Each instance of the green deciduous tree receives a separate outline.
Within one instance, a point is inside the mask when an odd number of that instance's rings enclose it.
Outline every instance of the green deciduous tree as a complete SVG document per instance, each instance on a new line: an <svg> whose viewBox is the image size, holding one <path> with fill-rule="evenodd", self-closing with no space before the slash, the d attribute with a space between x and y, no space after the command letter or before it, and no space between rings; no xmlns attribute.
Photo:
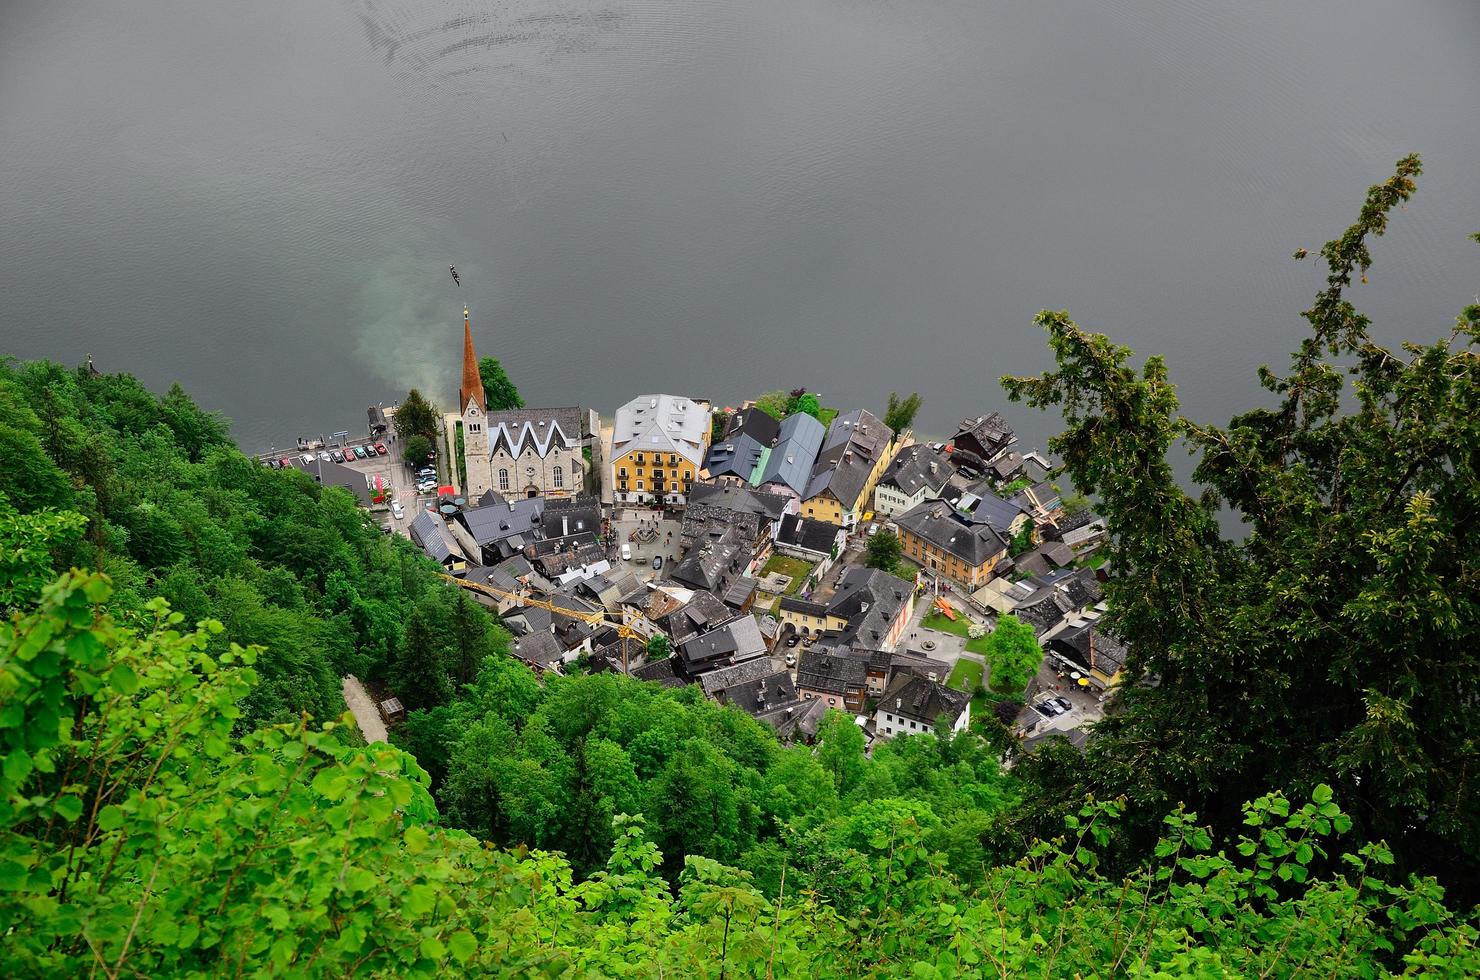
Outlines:
<svg viewBox="0 0 1480 980"><path fill-rule="evenodd" d="M989 683L992 689L1002 693L1021 694L1037 670L1043 656L1033 627L1010 614L999 616L992 632L985 641L985 657L989 671Z"/></svg>
<svg viewBox="0 0 1480 980"><path fill-rule="evenodd" d="M437 410L417 389L412 388L393 413L393 422L398 435L402 440L407 440L416 435L424 436L429 442L434 442L441 427L440 420Z"/></svg>
<svg viewBox="0 0 1480 980"><path fill-rule="evenodd" d="M911 427L923 400L918 393L913 393L901 399L896 393L890 392L886 412L883 419L884 424L896 433L903 432Z"/></svg>
<svg viewBox="0 0 1480 980"><path fill-rule="evenodd" d="M1329 781L1347 799L1364 835L1392 840L1404 865L1473 884L1480 880L1480 801L1472 774L1480 768L1480 656L1476 569L1480 530L1480 356L1480 306L1468 306L1441 340L1394 349L1378 344L1346 294L1372 263L1368 240L1386 231L1389 213L1412 195L1420 161L1408 156L1388 180L1371 188L1356 223L1320 250L1328 269L1325 287L1304 315L1310 327L1285 374L1262 368L1258 379L1274 400L1218 426L1183 418L1162 358L1152 356L1138 372L1128 350L1077 326L1065 313L1040 313L1058 366L1040 377L1004 379L1012 398L1063 409L1067 429L1050 443L1078 487L1095 496L1109 523L1114 577L1106 586L1113 626L1131 647L1130 672L1158 682L1130 687L1101 726L1086 758L1050 774L1063 757L1022 768L1047 788L1036 812L1048 801L1126 794L1139 842L1149 841L1164 810L1184 800L1227 825L1247 795ZM1200 454L1194 498L1175 480L1165 452L1180 438ZM1213 509L1222 503L1243 523L1237 538L1223 537Z"/></svg>
<svg viewBox="0 0 1480 980"><path fill-rule="evenodd" d="M899 538L892 530L880 529L868 539L865 554L865 566L894 572L900 563L902 548Z"/></svg>
<svg viewBox="0 0 1480 980"><path fill-rule="evenodd" d="M427 465L433 457L433 443L425 436L416 433L403 441L403 458L410 465L419 467Z"/></svg>
<svg viewBox="0 0 1480 980"><path fill-rule="evenodd" d="M488 355L479 359L478 365L480 376L484 390L487 410L494 411L523 408L525 404L517 388L509 378L499 360Z"/></svg>

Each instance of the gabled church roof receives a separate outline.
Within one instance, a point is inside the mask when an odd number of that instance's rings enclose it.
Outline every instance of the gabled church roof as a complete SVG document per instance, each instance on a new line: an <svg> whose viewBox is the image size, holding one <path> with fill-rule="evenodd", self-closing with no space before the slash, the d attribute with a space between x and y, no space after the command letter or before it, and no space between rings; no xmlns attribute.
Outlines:
<svg viewBox="0 0 1480 980"><path fill-rule="evenodd" d="M470 314L466 307L464 313L464 322L465 330L461 384L459 394L459 411L465 411L470 400L476 401L479 408L486 412L486 400L471 335Z"/></svg>

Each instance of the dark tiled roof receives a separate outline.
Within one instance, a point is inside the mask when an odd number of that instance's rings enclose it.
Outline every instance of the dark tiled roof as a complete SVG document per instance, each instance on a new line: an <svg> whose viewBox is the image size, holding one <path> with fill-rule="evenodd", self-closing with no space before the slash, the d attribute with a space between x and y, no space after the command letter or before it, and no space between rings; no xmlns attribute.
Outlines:
<svg viewBox="0 0 1480 980"><path fill-rule="evenodd" d="M820 617L828 614L828 607L822 603L809 601L790 596L784 596L780 599L779 608L784 611L791 611L801 614Z"/></svg>
<svg viewBox="0 0 1480 980"><path fill-rule="evenodd" d="M561 661L564 650L554 635L547 631L536 631L516 639L513 646L513 652L516 657L542 669L547 669Z"/></svg>
<svg viewBox="0 0 1480 980"><path fill-rule="evenodd" d="M797 738L810 739L816 736L817 730L828 709L822 701L814 699L787 704L779 704L756 713L756 719L774 728L780 741L789 742Z"/></svg>
<svg viewBox="0 0 1480 980"><path fill-rule="evenodd" d="M754 617L743 616L713 630L686 638L677 647L687 673L694 675L710 670L756 658L765 659L766 646Z"/></svg>
<svg viewBox="0 0 1480 980"><path fill-rule="evenodd" d="M896 652L891 656L890 669L893 675L909 674L927 679L933 674L940 679L948 679L953 666L946 662L907 652Z"/></svg>
<svg viewBox="0 0 1480 980"><path fill-rule="evenodd" d="M665 631L675 643L694 634L718 627L734 617L734 612L724 605L723 601L712 593L698 590L689 601L664 617Z"/></svg>
<svg viewBox="0 0 1480 980"><path fill-rule="evenodd" d="M539 457L546 457L554 446L578 448L582 439L581 409L573 406L547 409L514 409L488 412L486 419L491 453L503 450L512 456L518 456L526 449L533 448Z"/></svg>
<svg viewBox="0 0 1480 980"><path fill-rule="evenodd" d="M1076 629L1067 629L1049 641L1050 649L1081 665L1086 670L1096 670L1107 676L1112 676L1124 667L1128 652L1124 643L1112 635L1101 631L1095 624L1091 623Z"/></svg>
<svg viewBox="0 0 1480 980"><path fill-rule="evenodd" d="M775 672L770 657L758 657L730 666L721 668L705 674L699 679L705 694L712 696L725 689L750 682Z"/></svg>
<svg viewBox="0 0 1480 980"><path fill-rule="evenodd" d="M829 522L809 518L794 514L786 514L782 518L776 541L778 543L825 555L829 554L836 543L840 527Z"/></svg>
<svg viewBox="0 0 1480 980"><path fill-rule="evenodd" d="M752 558L752 551L742 532L731 527L716 542L697 542L672 570L670 578L690 587L723 593L735 579L742 577Z"/></svg>
<svg viewBox="0 0 1480 980"><path fill-rule="evenodd" d="M989 414L962 420L951 442L963 442L968 444L968 448L979 447L991 456L1015 440L1014 432L999 413L994 412Z"/></svg>
<svg viewBox="0 0 1480 980"><path fill-rule="evenodd" d="M675 672L675 668L681 663L677 657L671 656L663 660L647 664L632 671L630 675L639 680L657 682L666 687L683 687L689 682Z"/></svg>
<svg viewBox="0 0 1480 980"><path fill-rule="evenodd" d="M993 493L989 485L983 483L975 486L955 500L954 505L959 513L972 523L987 524L1003 535L1011 534L1011 525L1025 514L1024 508L1014 501L1005 500Z"/></svg>
<svg viewBox="0 0 1480 980"><path fill-rule="evenodd" d="M789 673L783 670L771 672L759 678L725 688L720 692L721 700L750 714L754 715L776 706L795 703L797 699L797 689Z"/></svg>
<svg viewBox="0 0 1480 980"><path fill-rule="evenodd" d="M711 447L705 461L704 468L712 479L728 476L748 481L758 465L766 446L746 433L727 437Z"/></svg>
<svg viewBox="0 0 1480 980"><path fill-rule="evenodd" d="M953 723L970 702L970 695L910 674L899 674L888 687L879 702L879 709L931 726L937 718L944 715Z"/></svg>
<svg viewBox="0 0 1480 980"><path fill-rule="evenodd" d="M886 450L895 433L868 411L860 409L840 415L833 421L813 469L803 499L811 499L827 491L846 508L856 504L876 464Z"/></svg>
<svg viewBox="0 0 1480 980"><path fill-rule="evenodd" d="M413 541L422 547L423 551L434 560L444 564L450 557L465 558L442 518L423 509L412 522L409 528L409 534Z"/></svg>
<svg viewBox="0 0 1480 980"><path fill-rule="evenodd" d="M758 584L755 578L748 576L742 576L732 581L722 597L726 605L736 609L742 608L754 596Z"/></svg>
<svg viewBox="0 0 1480 980"><path fill-rule="evenodd" d="M866 687L868 660L856 657L816 653L808 651L802 654L797 667L797 685L799 689L815 690L831 694L844 695L855 694Z"/></svg>
<svg viewBox="0 0 1480 980"><path fill-rule="evenodd" d="M900 449L879 482L896 487L907 496L911 496L923 488L934 494L942 490L954 472L947 454L915 443Z"/></svg>
<svg viewBox="0 0 1480 980"><path fill-rule="evenodd" d="M943 501L927 501L896 517L895 521L898 526L926 542L958 558L971 567L978 567L1007 550L1007 543L990 525L969 523L950 504Z"/></svg>
<svg viewBox="0 0 1480 980"><path fill-rule="evenodd" d="M1042 482L1020 491L1011 498L1011 502L1017 505L1026 513L1034 513L1040 508L1046 511L1052 511L1061 505L1060 493L1050 483Z"/></svg>
<svg viewBox="0 0 1480 980"><path fill-rule="evenodd" d="M721 485L696 484L692 489L688 497L686 516L698 506L742 513L747 513L773 519L779 518L787 506L788 498L783 495L731 484Z"/></svg>
<svg viewBox="0 0 1480 980"><path fill-rule="evenodd" d="M751 406L732 415L725 437L729 438L743 434L753 439L763 446L772 446L780 436L780 422L758 407Z"/></svg>

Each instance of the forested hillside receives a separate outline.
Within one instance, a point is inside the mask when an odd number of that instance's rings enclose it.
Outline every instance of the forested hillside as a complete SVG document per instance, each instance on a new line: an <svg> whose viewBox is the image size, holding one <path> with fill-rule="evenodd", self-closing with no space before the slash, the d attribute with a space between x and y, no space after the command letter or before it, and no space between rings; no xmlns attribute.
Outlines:
<svg viewBox="0 0 1480 980"><path fill-rule="evenodd" d="M1413 189L1416 159L1371 192L1358 225L1324 250L1331 274L1289 375L1266 374L1273 404L1218 427L1181 419L1165 365L1130 366L1130 352L1052 312L1042 316L1058 366L1041 377L1007 381L1013 395L1063 410L1068 430L1052 447L1112 526L1110 608L1142 681L1121 694L1084 755L1061 745L1028 757L992 729L902 737L865 754L861 730L840 714L824 723L816 746L784 746L749 716L700 697L611 675L539 678L508 655L508 633L408 544L385 537L344 492L252 464L232 446L225 426L176 388L158 398L131 378L37 363L0 366L0 924L7 976L190 974L628 976L1480 976L1473 870L1477 866L1476 547L1480 306L1465 309L1447 340L1394 352L1377 346L1343 293L1370 265L1367 242ZM367 745L341 717L340 675L388 679L420 706L387 744ZM1173 481L1165 453L1180 438L1201 451L1198 497ZM1217 505L1247 521L1245 541L1219 536Z"/></svg>

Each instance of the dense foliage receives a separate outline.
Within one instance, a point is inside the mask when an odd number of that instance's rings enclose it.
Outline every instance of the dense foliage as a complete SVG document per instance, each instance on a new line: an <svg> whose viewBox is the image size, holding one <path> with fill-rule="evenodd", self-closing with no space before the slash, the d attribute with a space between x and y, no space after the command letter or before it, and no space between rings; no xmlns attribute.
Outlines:
<svg viewBox="0 0 1480 980"><path fill-rule="evenodd" d="M563 851L581 875L601 868L613 843L612 818L619 813L645 813L649 836L669 858L664 871L675 876L689 854L740 865L771 890L779 888L780 866L789 862L794 887L803 882L839 903L847 901L847 886L823 858L830 845L860 813L881 807L907 807L925 828L927 843L952 857L952 865L966 879L977 879L991 858L984 844L994 820L1010 801L1010 781L999 769L997 753L976 737L907 739L879 747L866 759L862 733L842 714L822 729L819 750L781 747L770 730L747 715L705 699L697 686L671 690L610 674L544 678L543 685L521 664L508 658L491 658L457 701L413 715L395 736L429 770L444 819L486 840Z"/></svg>
<svg viewBox="0 0 1480 980"><path fill-rule="evenodd" d="M302 712L325 721L342 711L341 675L382 678L397 660L449 663L440 633L407 634L409 627L450 606L451 590L437 577L440 569L403 540L389 541L343 489L323 489L305 472L268 470L245 457L232 444L222 420L199 409L177 385L160 399L127 375L103 375L37 362L0 364L0 465L0 609L24 607L58 569L75 566L106 570L114 586L112 609L124 621L144 614L146 600L161 595L190 622L211 618L223 622L225 631L213 640L213 653L232 643L264 645L268 652L256 665L258 680L243 703L243 728L295 718ZM463 667L450 667L434 689L442 698L472 675ZM409 685L403 693L415 703L425 695Z"/></svg>
<svg viewBox="0 0 1480 980"><path fill-rule="evenodd" d="M479 372L484 391L487 411L495 411L523 408L525 404L517 388L509 377L498 359L490 356L479 358L478 365Z"/></svg>
<svg viewBox="0 0 1480 980"><path fill-rule="evenodd" d="M1165 363L1153 356L1136 372L1128 349L1080 328L1063 313L1039 314L1059 364L1043 377L1005 379L1012 397L1063 410L1068 430L1050 443L1078 488L1094 495L1112 533L1108 551L1116 574L1105 587L1115 626L1132 649L1131 672L1155 680L1125 691L1083 760L1070 753L1047 753L1024 770L1040 788L1026 813L1044 828L1088 793L1129 798L1129 855L1143 854L1167 809L1183 801L1227 826L1250 795L1276 789L1299 793L1324 781L1346 799L1363 838L1391 840L1403 867L1439 875L1480 895L1480 642L1480 356L1480 305L1467 307L1441 340L1394 349L1378 345L1346 293L1373 263L1367 240L1386 230L1389 212L1412 195L1420 161L1409 156L1388 181L1372 187L1356 224L1322 249L1328 281L1305 316L1311 328L1285 375L1263 368L1259 379L1275 400L1217 427L1181 417ZM1180 439L1200 455L1193 497L1176 480L1165 453ZM1220 534L1217 506L1230 507L1246 533L1234 542Z"/></svg>
<svg viewBox="0 0 1480 980"><path fill-rule="evenodd" d="M1272 795L1247 806L1237 850L1212 851L1213 836L1184 811L1167 816L1154 855L1120 879L1100 874L1097 855L1117 817L1117 804L1090 804L1068 817L1064 833L985 873L975 888L957 879L949 856L928 842L935 825L920 807L901 800L857 808L806 853L825 873L783 863L774 892L762 891L744 871L690 855L672 884L657 873L666 863L639 816L611 818L612 849L602 868L579 883L564 858L544 851L497 851L437 825L422 773L408 755L388 746L347 746L334 725L284 724L232 737L262 654L232 646L213 656L219 624L185 632L181 616L153 602L149 623L126 629L106 613L111 587L100 574L73 572L47 588L38 609L0 626L0 735L6 751L0 774L0 920L8 976L362 975L955 977L1387 975L1474 976L1480 968L1476 923L1451 914L1431 880L1389 885L1380 874L1392 857L1381 844L1343 851L1335 841L1351 824L1322 785L1301 806Z"/></svg>

